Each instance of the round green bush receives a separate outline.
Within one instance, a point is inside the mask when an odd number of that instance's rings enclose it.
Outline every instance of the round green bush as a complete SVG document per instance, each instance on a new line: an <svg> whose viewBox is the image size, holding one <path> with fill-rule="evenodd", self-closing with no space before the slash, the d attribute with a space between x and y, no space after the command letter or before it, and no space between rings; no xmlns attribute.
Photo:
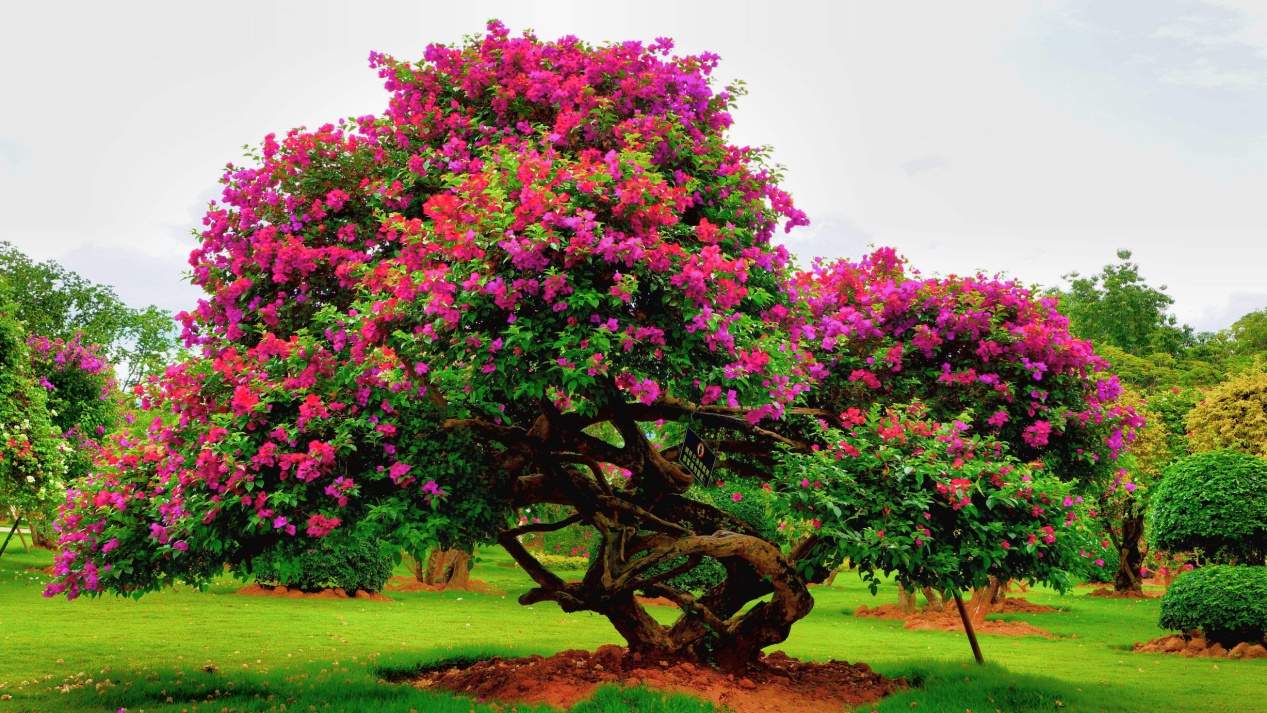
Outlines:
<svg viewBox="0 0 1267 713"><path fill-rule="evenodd" d="M1168 590L1161 602L1160 624L1163 628L1182 631L1200 630L1208 639L1228 645L1240 642L1259 642L1267 631L1267 566L1249 566L1211 565L1193 570L1179 577Z"/></svg>
<svg viewBox="0 0 1267 713"><path fill-rule="evenodd" d="M256 557L252 562L252 571L258 583L270 585L278 585L307 592L316 592L328 589L339 588L351 593L360 590L373 593L381 590L391 575L396 556L393 549L384 547L377 541L332 536L306 543L302 549L276 549Z"/></svg>
<svg viewBox="0 0 1267 713"><path fill-rule="evenodd" d="M1262 564L1267 556L1267 460L1236 451L1225 450L1197 454L1174 462L1164 470L1163 477L1153 496L1148 522L1152 545L1171 552L1201 550L1207 561L1223 563Z"/></svg>

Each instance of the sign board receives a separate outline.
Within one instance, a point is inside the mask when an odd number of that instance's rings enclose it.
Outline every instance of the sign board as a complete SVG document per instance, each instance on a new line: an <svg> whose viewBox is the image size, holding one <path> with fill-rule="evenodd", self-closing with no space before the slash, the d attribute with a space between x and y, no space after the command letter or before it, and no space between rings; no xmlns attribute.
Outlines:
<svg viewBox="0 0 1267 713"><path fill-rule="evenodd" d="M710 475L717 459L716 455L694 431L688 429L678 457L679 464L698 481L706 481Z"/></svg>

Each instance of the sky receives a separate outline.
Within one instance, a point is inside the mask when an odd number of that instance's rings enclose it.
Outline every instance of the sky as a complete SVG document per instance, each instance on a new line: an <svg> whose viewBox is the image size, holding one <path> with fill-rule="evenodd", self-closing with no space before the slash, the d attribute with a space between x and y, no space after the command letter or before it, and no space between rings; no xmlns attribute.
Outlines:
<svg viewBox="0 0 1267 713"><path fill-rule="evenodd" d="M92 279L112 285L126 301L177 310L191 307L199 294L183 277L201 214L218 192L220 171L268 133L381 111L387 96L366 61L371 49L417 60L428 43L456 43L495 16L516 32L529 28L548 39L571 33L593 43L672 36L681 52L715 51L723 57L717 77L747 83L732 134L736 144L772 146L787 186L813 223L785 237L798 257L858 257L872 245L893 245L925 274L1003 273L1033 284L1059 285L1065 274L1095 272L1121 248L1131 249L1151 283L1168 286L1178 318L1204 331L1226 327L1243 313L1267 306L1267 0L1003 1L967 2L564 2L276 2L31 2L7 5L0 36L0 236L38 259L52 258Z"/></svg>

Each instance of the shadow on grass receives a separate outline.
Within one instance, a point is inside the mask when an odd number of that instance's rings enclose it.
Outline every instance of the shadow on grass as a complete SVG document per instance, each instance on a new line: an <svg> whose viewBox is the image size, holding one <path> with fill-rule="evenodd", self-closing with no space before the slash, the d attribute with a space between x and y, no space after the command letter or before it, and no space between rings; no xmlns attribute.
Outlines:
<svg viewBox="0 0 1267 713"><path fill-rule="evenodd" d="M906 678L911 687L858 710L885 713L919 711L923 713L961 713L965 711L1019 713L1062 711L1099 711L1110 713L1130 710L1114 704L1114 691L1099 685L1089 685L1084 689L1073 688L1053 679L1025 674L1016 674L997 664L977 665L970 663L942 663L916 666L895 673Z"/></svg>
<svg viewBox="0 0 1267 713"><path fill-rule="evenodd" d="M426 671L474 662L494 656L515 657L530 654L526 651L474 647L419 655L397 654L360 665L311 665L267 672L204 670L156 672L115 672L107 679L82 679L68 691L81 711L186 711L207 706L206 710L239 713L279 713L283 711L318 711L322 713L554 713L559 709L537 705L480 704L449 692L415 689L405 682ZM713 705L680 694L660 692L642 687L604 686L595 691L595 695L571 708L569 713L623 713L629 710L650 713L717 713Z"/></svg>

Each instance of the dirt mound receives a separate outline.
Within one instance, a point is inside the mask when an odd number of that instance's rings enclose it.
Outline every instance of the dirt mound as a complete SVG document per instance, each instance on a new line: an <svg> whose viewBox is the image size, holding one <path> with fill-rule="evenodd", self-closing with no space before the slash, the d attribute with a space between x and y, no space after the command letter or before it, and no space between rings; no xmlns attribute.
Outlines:
<svg viewBox="0 0 1267 713"><path fill-rule="evenodd" d="M381 593L372 593L361 590L349 593L340 588L328 589L317 592L307 592L282 586L269 586L256 583L239 589L236 593L240 595L311 599L345 599L354 598L362 600L381 601L391 602L395 601Z"/></svg>
<svg viewBox="0 0 1267 713"><path fill-rule="evenodd" d="M1054 613L1062 610L1057 607L1032 603L1023 598L1015 597L1009 597L1004 599L1001 607L994 610L995 612L1006 613Z"/></svg>
<svg viewBox="0 0 1267 713"><path fill-rule="evenodd" d="M406 592L414 592L467 591L477 593L495 595L501 595L505 593L496 587L480 580L468 579L461 585L432 585L419 582L415 577L401 576L392 576L385 589L389 591Z"/></svg>
<svg viewBox="0 0 1267 713"><path fill-rule="evenodd" d="M912 614L904 613L898 604L888 604L875 607L861 606L852 613L857 617L868 617L904 621L904 628L914 630L964 631L961 618L952 605L945 609L922 610ZM1054 638L1050 632L1022 621L1000 621L988 620L974 624L974 630L978 633L1012 636L1039 636L1047 638ZM1019 609L1015 611L1056 611L1055 609L1025 602L1024 604L1034 608L1029 610Z"/></svg>
<svg viewBox="0 0 1267 713"><path fill-rule="evenodd" d="M745 676L729 675L687 662L640 659L619 646L604 646L593 652L570 650L547 657L536 656L517 659L493 658L462 667L450 667L429 671L411 682L419 688L439 688L485 701L536 703L568 708L590 697L598 686L605 684L643 685L660 690L684 693L725 706L736 713L837 713L843 708L874 701L906 685L904 681L884 678L864 664L802 662L778 652L764 656Z"/></svg>
<svg viewBox="0 0 1267 713"><path fill-rule="evenodd" d="M1147 642L1134 644L1133 651L1141 653L1172 653L1190 657L1194 656L1240 659L1252 659L1267 658L1267 646L1262 642L1253 643L1247 642L1239 643L1229 648L1219 643L1207 641L1200 633L1166 636Z"/></svg>
<svg viewBox="0 0 1267 713"><path fill-rule="evenodd" d="M1154 591L1124 591L1120 592L1110 588L1102 587L1088 593L1087 596L1104 598L1135 599L1156 598L1162 596L1162 593Z"/></svg>

